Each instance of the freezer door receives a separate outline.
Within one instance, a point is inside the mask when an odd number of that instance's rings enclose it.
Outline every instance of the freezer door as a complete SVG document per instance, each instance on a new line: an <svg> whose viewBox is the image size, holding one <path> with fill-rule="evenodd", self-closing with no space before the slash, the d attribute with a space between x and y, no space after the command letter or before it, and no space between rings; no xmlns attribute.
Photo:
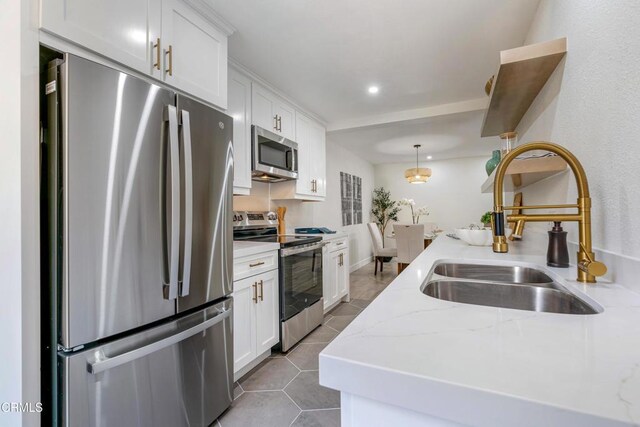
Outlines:
<svg viewBox="0 0 640 427"><path fill-rule="evenodd" d="M192 314L182 319L123 339L109 344L68 356L60 353L59 358L62 375L60 383L63 387L60 425L78 427L92 426L153 427L208 426L231 404L233 395L232 348L231 322L232 300L228 300Z"/></svg>
<svg viewBox="0 0 640 427"><path fill-rule="evenodd" d="M181 215L183 231L181 235L180 296L177 303L179 312L190 309L231 294L232 278L232 229L233 155L232 138L233 122L232 118L207 106L184 96L178 94L177 104L180 123L180 146L182 169L181 183L182 207Z"/></svg>
<svg viewBox="0 0 640 427"><path fill-rule="evenodd" d="M61 281L60 342L63 347L71 348L122 332L175 314L175 300L166 299L169 282L177 295L179 224L171 227L172 213L179 213L179 203L172 204L171 195L179 196L178 132L174 93L124 73L72 55L67 55L61 68L58 89L49 96L60 95L62 133L58 149L62 158L63 180L61 188L53 195L64 216L61 251L63 273Z"/></svg>

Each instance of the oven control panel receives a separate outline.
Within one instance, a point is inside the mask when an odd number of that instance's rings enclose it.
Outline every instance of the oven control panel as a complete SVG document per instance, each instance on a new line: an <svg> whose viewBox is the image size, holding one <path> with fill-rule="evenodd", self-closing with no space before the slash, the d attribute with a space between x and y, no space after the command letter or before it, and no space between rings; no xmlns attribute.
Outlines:
<svg viewBox="0 0 640 427"><path fill-rule="evenodd" d="M264 212L242 211L233 211L233 227L245 227L268 226L277 226L278 222L278 218L276 212Z"/></svg>

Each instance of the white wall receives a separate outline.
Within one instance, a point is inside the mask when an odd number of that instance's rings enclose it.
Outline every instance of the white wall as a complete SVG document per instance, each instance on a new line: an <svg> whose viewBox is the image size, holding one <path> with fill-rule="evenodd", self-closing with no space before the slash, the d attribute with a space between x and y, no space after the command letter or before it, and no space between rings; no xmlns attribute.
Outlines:
<svg viewBox="0 0 640 427"><path fill-rule="evenodd" d="M391 192L392 199L413 198L416 202L416 206L427 206L430 212L429 216L420 218L420 222L435 222L441 229L448 230L479 222L483 213L492 209L492 195L480 193L480 186L487 179L485 164L490 156L431 161L420 166L432 168L432 177L424 184L409 184L404 177L405 169L415 167L415 163L392 164L375 165L375 187L382 187ZM408 224L412 221L409 207L403 207L399 215L399 222Z"/></svg>
<svg viewBox="0 0 640 427"><path fill-rule="evenodd" d="M542 0L526 39L526 44L567 37L568 53L519 126L520 141L547 140L563 145L572 151L582 163L586 171L591 189L593 242L595 247L634 257L640 257L640 197L640 145L637 140L640 133L640 48L640 3L636 0L597 0L586 2L579 0ZM539 183L524 190L524 204L568 202L575 203L576 194L573 177L568 173ZM576 224L564 224L570 232L570 239L576 240ZM536 226L549 228L547 223Z"/></svg>
<svg viewBox="0 0 640 427"><path fill-rule="evenodd" d="M0 306L0 402L35 402L39 400L39 320L38 171L38 67L37 1L10 0L1 4L0 27L3 41L0 45L0 57L7 59L11 64L0 68L0 93L4 101L0 107L0 246L0 276L2 280ZM0 412L0 426L39 425L39 415Z"/></svg>
<svg viewBox="0 0 640 427"><path fill-rule="evenodd" d="M371 207L371 196L374 184L374 170L373 165L346 149L332 142L328 136L326 147L326 163L327 185L326 198L324 202L304 202L292 200L269 201L269 185L262 183L252 183L251 196L234 196L234 210L274 210L278 206L287 206L286 223L288 229L306 226L323 226L334 230L343 231L349 234L350 242L350 260L352 268L356 268L365 264L371 260L372 252L371 243L366 224L369 220ZM363 224L342 227L341 221L340 172L345 172L362 177L363 211Z"/></svg>

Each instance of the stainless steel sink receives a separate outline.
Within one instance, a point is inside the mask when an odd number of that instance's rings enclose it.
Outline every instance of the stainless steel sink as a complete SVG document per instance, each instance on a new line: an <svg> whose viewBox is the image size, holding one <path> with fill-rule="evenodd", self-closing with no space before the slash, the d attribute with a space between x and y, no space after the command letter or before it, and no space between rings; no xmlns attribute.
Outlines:
<svg viewBox="0 0 640 427"><path fill-rule="evenodd" d="M534 268L515 265L492 265L446 262L442 262L435 265L425 284L421 288L423 293L433 298L460 303L543 312L583 315L600 313L604 310L596 303L591 303L572 292L543 272Z"/></svg>
<svg viewBox="0 0 640 427"><path fill-rule="evenodd" d="M522 266L502 266L492 265L453 263L447 262L436 265L433 273L443 276L457 278L483 280L505 283L523 283L536 284L551 283L554 281L549 276L542 272L533 268Z"/></svg>

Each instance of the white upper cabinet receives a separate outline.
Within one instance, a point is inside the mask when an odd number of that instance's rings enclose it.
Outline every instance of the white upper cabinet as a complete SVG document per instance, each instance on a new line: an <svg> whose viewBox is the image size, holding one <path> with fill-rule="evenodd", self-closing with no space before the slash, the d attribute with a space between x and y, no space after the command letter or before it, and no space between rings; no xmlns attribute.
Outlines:
<svg viewBox="0 0 640 427"><path fill-rule="evenodd" d="M326 194L326 130L323 126L316 122L312 122L310 132L309 139L311 142L310 147L311 155L309 163L310 175L313 184L314 196L325 198Z"/></svg>
<svg viewBox="0 0 640 427"><path fill-rule="evenodd" d="M224 109L227 105L227 33L220 30L209 20L181 0L41 0L41 29L104 56L111 60L167 83L191 95Z"/></svg>
<svg viewBox="0 0 640 427"><path fill-rule="evenodd" d="M162 0L162 45L164 65L164 79L167 83L224 109L227 109L227 36L181 0Z"/></svg>
<svg viewBox="0 0 640 427"><path fill-rule="evenodd" d="M253 82L252 99L252 123L258 126L294 141L296 140L295 121L295 109L272 92Z"/></svg>
<svg viewBox="0 0 640 427"><path fill-rule="evenodd" d="M42 29L101 54L145 74L153 74L153 64L158 62L157 50L152 47L160 36L161 18L161 0L41 0L41 24ZM155 77L161 78L160 70L156 69Z"/></svg>
<svg viewBox="0 0 640 427"><path fill-rule="evenodd" d="M326 149L325 128L319 123L298 111L295 116L296 138L298 145L298 171L299 175L297 181L287 181L280 183L271 184L271 195L273 199L296 199L318 201L324 201L326 194Z"/></svg>
<svg viewBox="0 0 640 427"><path fill-rule="evenodd" d="M234 194L243 195L249 195L251 187L251 86L251 80L230 68L228 76L228 103L227 114L233 118L234 177L233 187L234 189Z"/></svg>

